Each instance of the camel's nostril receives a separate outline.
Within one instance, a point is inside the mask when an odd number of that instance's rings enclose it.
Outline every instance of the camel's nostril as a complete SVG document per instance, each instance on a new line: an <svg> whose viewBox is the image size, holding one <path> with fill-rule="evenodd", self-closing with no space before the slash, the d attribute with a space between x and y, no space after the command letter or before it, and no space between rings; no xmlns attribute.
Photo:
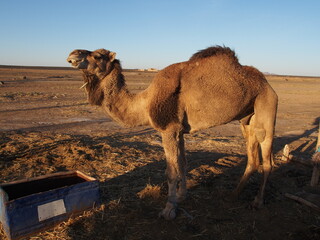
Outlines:
<svg viewBox="0 0 320 240"><path fill-rule="evenodd" d="M66 60L70 63L72 63L72 61L70 60Z"/></svg>

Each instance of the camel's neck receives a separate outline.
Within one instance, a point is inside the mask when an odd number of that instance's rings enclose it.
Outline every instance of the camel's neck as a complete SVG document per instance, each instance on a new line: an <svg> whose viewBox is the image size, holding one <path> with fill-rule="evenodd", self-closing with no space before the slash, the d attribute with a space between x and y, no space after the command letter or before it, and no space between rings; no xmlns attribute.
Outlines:
<svg viewBox="0 0 320 240"><path fill-rule="evenodd" d="M100 83L100 88L103 93L103 99L101 103L102 106L109 115L116 121L123 125L132 127L142 125L148 125L148 118L146 108L146 93L144 92L137 94L130 93L127 88L120 64L116 62L114 67L109 74L102 79Z"/></svg>

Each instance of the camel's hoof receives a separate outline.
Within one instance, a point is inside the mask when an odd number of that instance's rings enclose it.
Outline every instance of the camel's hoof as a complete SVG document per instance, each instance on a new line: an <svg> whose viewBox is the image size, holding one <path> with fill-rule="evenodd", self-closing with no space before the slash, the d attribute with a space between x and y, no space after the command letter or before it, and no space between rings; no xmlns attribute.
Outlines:
<svg viewBox="0 0 320 240"><path fill-rule="evenodd" d="M176 204L175 204L168 202L165 208L166 209L164 209L159 213L159 217L162 217L167 220L172 220L176 218L177 214L177 208Z"/></svg>
<svg viewBox="0 0 320 240"><path fill-rule="evenodd" d="M163 210L159 213L159 217L163 217L164 219L169 221L170 220L174 220L176 218L177 214L177 213L176 209L172 208L171 210L167 211L165 209Z"/></svg>

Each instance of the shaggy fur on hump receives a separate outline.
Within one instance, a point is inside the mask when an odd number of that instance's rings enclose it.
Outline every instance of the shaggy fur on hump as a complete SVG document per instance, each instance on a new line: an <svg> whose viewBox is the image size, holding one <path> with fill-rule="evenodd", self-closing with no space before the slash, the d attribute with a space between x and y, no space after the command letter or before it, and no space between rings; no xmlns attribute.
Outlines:
<svg viewBox="0 0 320 240"><path fill-rule="evenodd" d="M220 55L225 55L229 56L235 60L237 63L238 61L238 59L234 51L227 47L217 46L213 46L199 51L191 56L190 61L205 58Z"/></svg>

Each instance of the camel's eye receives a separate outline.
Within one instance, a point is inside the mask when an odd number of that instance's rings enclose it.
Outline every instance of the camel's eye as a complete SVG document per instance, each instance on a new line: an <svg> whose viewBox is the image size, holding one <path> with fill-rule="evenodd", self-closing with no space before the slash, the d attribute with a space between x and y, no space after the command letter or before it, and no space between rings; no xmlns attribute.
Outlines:
<svg viewBox="0 0 320 240"><path fill-rule="evenodd" d="M95 54L94 59L98 60L102 58L100 57L102 56L96 55Z"/></svg>

